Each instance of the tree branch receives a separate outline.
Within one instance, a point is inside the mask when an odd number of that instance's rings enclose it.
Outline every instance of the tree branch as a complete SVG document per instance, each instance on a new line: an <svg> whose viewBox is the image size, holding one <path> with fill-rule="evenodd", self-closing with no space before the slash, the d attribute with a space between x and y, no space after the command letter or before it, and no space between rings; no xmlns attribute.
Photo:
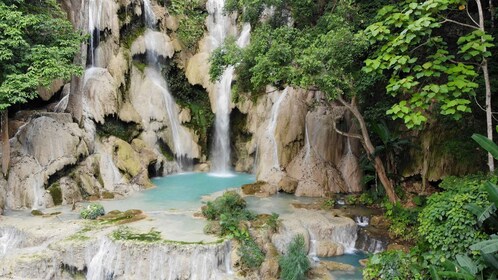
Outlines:
<svg viewBox="0 0 498 280"><path fill-rule="evenodd" d="M476 26L480 26L479 25L473 18L470 14L468 8L466 7L465 9L467 13L468 16Z"/></svg>
<svg viewBox="0 0 498 280"><path fill-rule="evenodd" d="M336 121L341 117L338 117L334 119L333 126L334 130L339 134L346 137L360 139L358 140L363 140L363 137L361 135L357 134L350 133L342 131L337 128Z"/></svg>
<svg viewBox="0 0 498 280"><path fill-rule="evenodd" d="M442 24L446 22L450 22L453 23L466 27L478 30L481 29L477 26L472 25L463 23L453 20L446 18L445 19L445 20L439 23L441 23Z"/></svg>

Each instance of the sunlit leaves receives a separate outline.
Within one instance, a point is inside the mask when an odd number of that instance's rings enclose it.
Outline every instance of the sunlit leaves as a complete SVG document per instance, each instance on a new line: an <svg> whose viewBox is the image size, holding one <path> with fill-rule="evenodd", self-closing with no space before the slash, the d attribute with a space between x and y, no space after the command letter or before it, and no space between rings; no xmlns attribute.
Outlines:
<svg viewBox="0 0 498 280"><path fill-rule="evenodd" d="M366 28L365 33L369 41L377 47L377 51L365 61L364 72L381 75L388 74L390 79L386 89L388 94L399 97L402 101L386 112L394 118L402 119L409 128L420 126L427 120L429 116L438 110L440 114L451 116L456 119L461 118L463 113L470 112L468 97L472 95L478 86L474 81L478 68L469 62L479 62L484 58L490 56L489 48L493 46L493 37L479 30L462 34L457 43L459 47L458 52L450 53L449 43L441 36L435 36L439 31L449 10L456 10L464 1L456 0L429 0L418 2L406 0L403 4L386 6L379 11L376 22ZM459 60L464 62L455 62Z"/></svg>
<svg viewBox="0 0 498 280"><path fill-rule="evenodd" d="M37 88L49 86L53 80L58 78L67 79L73 74L78 73L81 69L72 63L74 56L79 50L80 43L84 40L83 36L75 32L72 26L58 5L56 1L52 0L26 3L22 0L18 0L14 5L8 6L4 2L0 4L0 110L6 109L13 104L26 102L35 97Z"/></svg>

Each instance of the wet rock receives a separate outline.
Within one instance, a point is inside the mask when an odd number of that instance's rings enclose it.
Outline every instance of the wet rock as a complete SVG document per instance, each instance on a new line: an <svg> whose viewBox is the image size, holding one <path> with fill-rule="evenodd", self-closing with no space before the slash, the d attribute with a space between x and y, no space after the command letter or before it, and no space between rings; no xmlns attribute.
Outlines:
<svg viewBox="0 0 498 280"><path fill-rule="evenodd" d="M318 266L310 269L307 274L308 278L307 276L308 279L317 280L334 280L334 279L330 274L326 267L322 266Z"/></svg>
<svg viewBox="0 0 498 280"><path fill-rule="evenodd" d="M278 184L279 189L280 189L285 192L291 194L295 193L296 190L298 186L298 181L295 179L289 176L286 176L282 178Z"/></svg>
<svg viewBox="0 0 498 280"><path fill-rule="evenodd" d="M377 227L388 227L390 224L389 220L382 215L375 215L377 216L372 216L370 220L370 225Z"/></svg>
<svg viewBox="0 0 498 280"><path fill-rule="evenodd" d="M333 242L329 240L320 240L322 241L317 241L316 246L316 255L319 257L330 257L334 256L343 255L344 253L344 247L340 244Z"/></svg>
<svg viewBox="0 0 498 280"><path fill-rule="evenodd" d="M362 267L366 267L366 266L368 263L368 259L361 259L360 258L359 263Z"/></svg>
<svg viewBox="0 0 498 280"><path fill-rule="evenodd" d="M394 243L387 245L387 250L390 251L394 251L398 250L407 253L411 250L410 249L407 245L395 243Z"/></svg>
<svg viewBox="0 0 498 280"><path fill-rule="evenodd" d="M322 265L330 271L352 271L356 268L355 267L351 265L338 262L330 261L320 261L320 265Z"/></svg>
<svg viewBox="0 0 498 280"><path fill-rule="evenodd" d="M140 220L145 219L146 217L145 213L141 210L135 209L131 209L123 212L122 212L118 210L114 210L102 216L98 217L98 220L108 223L117 224L124 224L129 223Z"/></svg>
<svg viewBox="0 0 498 280"><path fill-rule="evenodd" d="M323 254L328 254L333 253L334 249L336 254L344 252L344 248L350 249L354 248L354 242L356 239L357 227L354 221L347 217L336 217L331 213L324 211L307 210L303 209L298 209L292 214L287 214L279 216L281 221L278 233L274 234L271 240L281 254L285 253L288 245L295 236L299 234L303 235L305 240L306 248L309 252L311 244L311 240L315 240L317 244L323 243L325 248ZM333 244L333 243L337 244L336 248ZM316 249L320 250L318 245Z"/></svg>
<svg viewBox="0 0 498 280"><path fill-rule="evenodd" d="M253 195L256 193L261 191L261 186L266 183L259 181L258 182L250 184L246 184L242 186L241 185L242 193L245 195Z"/></svg>

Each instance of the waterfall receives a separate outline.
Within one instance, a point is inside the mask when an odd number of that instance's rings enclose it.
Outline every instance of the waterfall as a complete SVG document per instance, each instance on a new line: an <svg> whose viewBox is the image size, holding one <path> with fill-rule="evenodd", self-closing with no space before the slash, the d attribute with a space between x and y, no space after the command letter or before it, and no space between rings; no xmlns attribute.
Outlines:
<svg viewBox="0 0 498 280"><path fill-rule="evenodd" d="M2 257L6 255L10 250L21 247L25 239L25 234L21 231L13 227L3 227L1 228L0 229L0 257Z"/></svg>
<svg viewBox="0 0 498 280"><path fill-rule="evenodd" d="M104 188L110 191L113 191L115 185L123 183L123 179L122 175L114 163L111 156L107 153L104 150L101 154L100 162L99 166L102 179L104 186Z"/></svg>
<svg viewBox="0 0 498 280"><path fill-rule="evenodd" d="M45 208L45 205L43 197L45 192L43 180L40 178L33 178L32 182L33 192L33 202L32 209L35 210L41 209Z"/></svg>
<svg viewBox="0 0 498 280"><path fill-rule="evenodd" d="M356 156L353 154L349 137L346 137L347 141L347 151L341 160L339 164L339 169L348 188L348 192L359 192L362 190L360 181L360 177L359 171L360 173L358 162Z"/></svg>
<svg viewBox="0 0 498 280"><path fill-rule="evenodd" d="M317 241L315 236L311 230L309 228L308 231L310 242L309 247L309 251L308 255L310 259L314 262L319 262L319 258L317 256L317 251L316 253L317 245Z"/></svg>
<svg viewBox="0 0 498 280"><path fill-rule="evenodd" d="M113 279L114 271L115 259L117 254L118 248L111 240L107 238L103 238L100 243L99 248L97 252L91 259L88 266L88 270L86 280Z"/></svg>
<svg viewBox="0 0 498 280"><path fill-rule="evenodd" d="M147 28L145 35L145 39L148 67L144 70L145 74L161 91L166 111L170 124L169 128L171 132L173 147L169 147L174 150L175 157L181 171L188 170L193 166L192 161L188 156L192 148L192 140L190 134L182 128L179 119L179 115L176 103L170 91L166 81L161 73L158 54L155 51L162 42L157 40L158 37L153 35L153 33L156 28L156 19L151 5L150 0L144 0L144 5L145 21Z"/></svg>
<svg viewBox="0 0 498 280"><path fill-rule="evenodd" d="M343 245L345 254L346 253L354 253L355 251L355 244L358 236L356 224L352 224L355 226L341 227L335 228L333 233L331 236L331 240L336 243Z"/></svg>
<svg viewBox="0 0 498 280"><path fill-rule="evenodd" d="M273 105L271 110L271 114L270 121L267 128L268 136L271 141L273 145L273 154L274 166L272 166L278 170L280 170L280 164L278 154L278 144L276 140L276 129L277 123L280 107L280 105L285 98L287 94L288 88L286 88L278 97L276 101Z"/></svg>
<svg viewBox="0 0 498 280"><path fill-rule="evenodd" d="M96 66L96 49L100 40L100 26L102 11L102 7L104 0L89 0L88 9L89 9L88 20L88 30L90 34L90 46L91 66L94 67Z"/></svg>
<svg viewBox="0 0 498 280"><path fill-rule="evenodd" d="M227 174L230 170L230 157L231 153L230 140L230 128L231 94L231 84L233 79L234 67L230 65L224 72L220 80L215 84L216 102L215 131L212 154L212 171L219 174ZM224 14L224 10L225 0L208 0L206 5L209 15L207 24L209 35L210 50L213 50L221 45L227 36L234 32L235 26L231 21L230 15ZM237 41L237 45L242 48L246 46L249 42L251 25L245 23Z"/></svg>
<svg viewBox="0 0 498 280"><path fill-rule="evenodd" d="M126 241L114 241L104 236L97 245L86 248L85 261L88 267L86 280L109 279L166 279L170 280L181 279L201 280L216 279L227 279L228 275L232 273L230 261L230 240L220 244L209 244L205 245L197 244L189 245L158 243L149 243Z"/></svg>
<svg viewBox="0 0 498 280"><path fill-rule="evenodd" d="M355 219L356 224L361 227L365 227L369 225L369 220L370 220L368 216L356 216Z"/></svg>
<svg viewBox="0 0 498 280"><path fill-rule="evenodd" d="M311 144L310 142L308 129L307 122L305 122L305 147L306 151L305 156L305 161L303 162L307 163L309 162L311 150Z"/></svg>

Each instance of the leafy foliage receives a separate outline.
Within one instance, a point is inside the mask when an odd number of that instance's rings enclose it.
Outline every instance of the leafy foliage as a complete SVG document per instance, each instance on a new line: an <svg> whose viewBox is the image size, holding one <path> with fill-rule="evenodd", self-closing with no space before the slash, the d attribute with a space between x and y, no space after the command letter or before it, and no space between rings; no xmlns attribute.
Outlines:
<svg viewBox="0 0 498 280"><path fill-rule="evenodd" d="M89 219L93 220L99 218L97 217L101 216L105 215L105 211L103 206L101 204L97 203L90 203L87 207L80 212L80 214L81 218L85 219Z"/></svg>
<svg viewBox="0 0 498 280"><path fill-rule="evenodd" d="M391 223L389 227L389 231L393 236L402 240L411 241L415 240L417 238L416 227L418 226L417 219L419 209L404 208L401 204L398 203L394 204L389 202L384 205L386 210L385 215Z"/></svg>
<svg viewBox="0 0 498 280"><path fill-rule="evenodd" d="M195 50L198 42L202 37L204 33L205 29L204 22L207 14L203 6L204 2L199 0L172 0L169 9L173 14L179 16L179 24L177 32L179 39L184 43L187 48L191 50Z"/></svg>
<svg viewBox="0 0 498 280"><path fill-rule="evenodd" d="M55 0L39 1L27 1L21 0L11 1L0 2L0 110L4 110L13 104L24 103L37 96L37 88L42 87L48 87L52 81L59 78L68 79L72 75L81 72L81 68L72 63L74 56L79 50L80 43L84 40L83 36L74 31L72 26L67 20L65 15Z"/></svg>
<svg viewBox="0 0 498 280"><path fill-rule="evenodd" d="M428 198L427 206L420 212L419 220L420 224L418 231L422 241L426 242L433 252L433 254L426 256L431 263L439 264L448 259L456 257L456 255L466 253L468 249L473 243L484 239L486 235L478 226L478 222L475 218L472 212L467 209L466 205L473 203L480 207L485 206L487 195L483 185L489 178L482 176L469 176L461 178L451 177L445 178L439 187L447 190L433 195ZM491 179L496 182L496 177Z"/></svg>
<svg viewBox="0 0 498 280"><path fill-rule="evenodd" d="M401 251L386 251L375 255L370 258L366 267L363 271L363 276L365 280L378 279L401 280L427 279L422 277L417 264L417 258Z"/></svg>
<svg viewBox="0 0 498 280"><path fill-rule="evenodd" d="M403 1L398 4L384 6L378 13L376 22L365 28L365 34L371 43L378 46L376 53L365 61L364 71L368 73L375 72L379 74L386 73L390 76L389 82L386 88L389 94L401 97L401 101L386 112L394 118L401 118L409 128L418 126L427 121L429 115L437 110L444 115L449 115L456 119L460 119L465 112L470 112L469 97L479 85L473 81L477 74L477 69L472 63L492 55L487 49L493 46L493 38L480 30L474 30L463 34L459 37L443 36L445 23L453 25L454 21L447 20L447 16L452 14L461 15L465 9L459 9L462 0L428 0L420 3L409 1Z"/></svg>
<svg viewBox="0 0 498 280"><path fill-rule="evenodd" d="M305 279L305 274L310 267L310 262L307 256L304 241L304 237L301 235L296 235L293 239L289 245L288 250L286 254L280 258L279 262L281 269L281 275L280 275L283 280L298 280Z"/></svg>
<svg viewBox="0 0 498 280"><path fill-rule="evenodd" d="M241 258L242 265L251 269L255 269L259 268L264 260L265 256L261 250L252 238L248 238L243 240L239 249L237 253Z"/></svg>

